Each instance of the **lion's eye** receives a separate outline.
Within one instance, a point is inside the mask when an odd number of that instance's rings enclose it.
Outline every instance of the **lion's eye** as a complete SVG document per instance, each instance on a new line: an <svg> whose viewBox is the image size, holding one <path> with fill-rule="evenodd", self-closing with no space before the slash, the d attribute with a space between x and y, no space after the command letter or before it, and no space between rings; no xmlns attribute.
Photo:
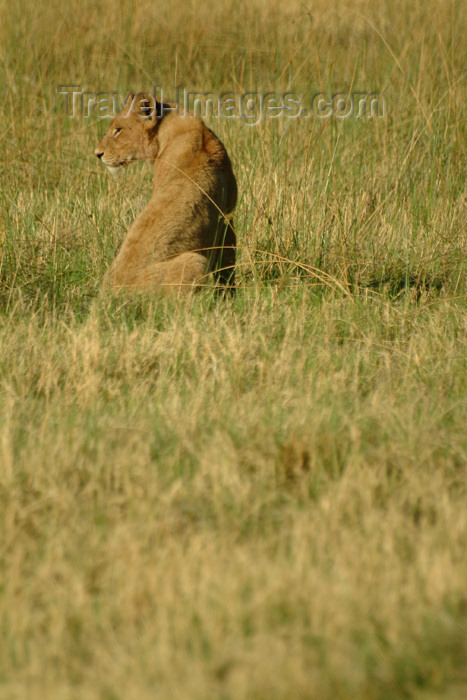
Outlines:
<svg viewBox="0 0 467 700"><path fill-rule="evenodd" d="M119 127L114 130L113 135L115 138L122 130L123 129Z"/></svg>

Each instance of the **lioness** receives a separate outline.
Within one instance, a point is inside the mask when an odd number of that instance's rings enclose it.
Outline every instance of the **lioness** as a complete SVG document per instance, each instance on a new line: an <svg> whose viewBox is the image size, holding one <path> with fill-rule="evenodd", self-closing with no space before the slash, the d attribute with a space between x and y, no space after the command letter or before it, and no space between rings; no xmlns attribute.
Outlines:
<svg viewBox="0 0 467 700"><path fill-rule="evenodd" d="M131 162L141 159L154 162L154 177L152 194L148 203L129 229L119 252L104 277L104 286L114 289L123 287L130 290L160 289L179 292L201 285L212 270L219 284L233 288L236 236L228 216L234 209L237 197L237 187L230 160L222 143L199 117L178 115L175 105L157 102L150 96L129 94L124 110L113 119L107 132L99 143L95 151L96 156L114 173Z"/></svg>

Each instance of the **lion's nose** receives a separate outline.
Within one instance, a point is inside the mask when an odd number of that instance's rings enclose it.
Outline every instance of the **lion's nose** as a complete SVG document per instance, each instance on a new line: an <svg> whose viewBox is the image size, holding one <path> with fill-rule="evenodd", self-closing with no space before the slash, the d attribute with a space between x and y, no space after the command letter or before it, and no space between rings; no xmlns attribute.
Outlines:
<svg viewBox="0 0 467 700"><path fill-rule="evenodd" d="M99 159L102 158L104 152L97 149L95 150L95 154Z"/></svg>

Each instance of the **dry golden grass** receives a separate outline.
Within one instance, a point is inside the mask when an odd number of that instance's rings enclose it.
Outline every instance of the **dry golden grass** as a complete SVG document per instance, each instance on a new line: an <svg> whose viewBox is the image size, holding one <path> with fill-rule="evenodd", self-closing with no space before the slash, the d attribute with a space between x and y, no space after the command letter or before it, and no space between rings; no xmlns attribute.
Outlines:
<svg viewBox="0 0 467 700"><path fill-rule="evenodd" d="M284 700L463 700L467 695L467 378L465 126L465 8L461 2L328 2L177 2L25 3L0 1L0 58L4 79L0 88L0 697L9 700L279 699ZM72 83L94 91L187 87L196 90L327 92L383 91L388 109L386 120L267 120L254 127L226 119L209 121L231 153L241 192L235 221L240 245L237 297L217 300L209 289L180 304L163 298L101 298L97 287L127 228L147 200L151 176L148 166L135 166L122 180L110 181L92 154L104 122L66 119L57 86Z"/></svg>

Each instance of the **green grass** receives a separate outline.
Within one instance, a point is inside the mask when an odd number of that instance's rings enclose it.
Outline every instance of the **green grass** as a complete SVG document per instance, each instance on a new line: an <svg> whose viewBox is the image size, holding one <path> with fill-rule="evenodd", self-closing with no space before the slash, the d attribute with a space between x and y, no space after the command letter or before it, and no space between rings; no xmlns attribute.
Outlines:
<svg viewBox="0 0 467 700"><path fill-rule="evenodd" d="M0 1L0 181L0 697L7 699L100 700L166 699L461 700L467 696L467 402L465 9L460 2L396 2L232 3L91 2L72 7L56 0L46 5ZM235 221L240 245L236 297L219 300L209 288L185 300L101 295L100 282L125 233L150 196L150 167L136 164L122 179L110 180L92 153L106 122L66 118L58 85L77 84L92 91L137 90L162 85L169 94L178 83L196 91L292 91L307 97L317 92L383 91L388 109L385 120L266 120L254 127L229 119L208 120L230 152L240 191Z"/></svg>

